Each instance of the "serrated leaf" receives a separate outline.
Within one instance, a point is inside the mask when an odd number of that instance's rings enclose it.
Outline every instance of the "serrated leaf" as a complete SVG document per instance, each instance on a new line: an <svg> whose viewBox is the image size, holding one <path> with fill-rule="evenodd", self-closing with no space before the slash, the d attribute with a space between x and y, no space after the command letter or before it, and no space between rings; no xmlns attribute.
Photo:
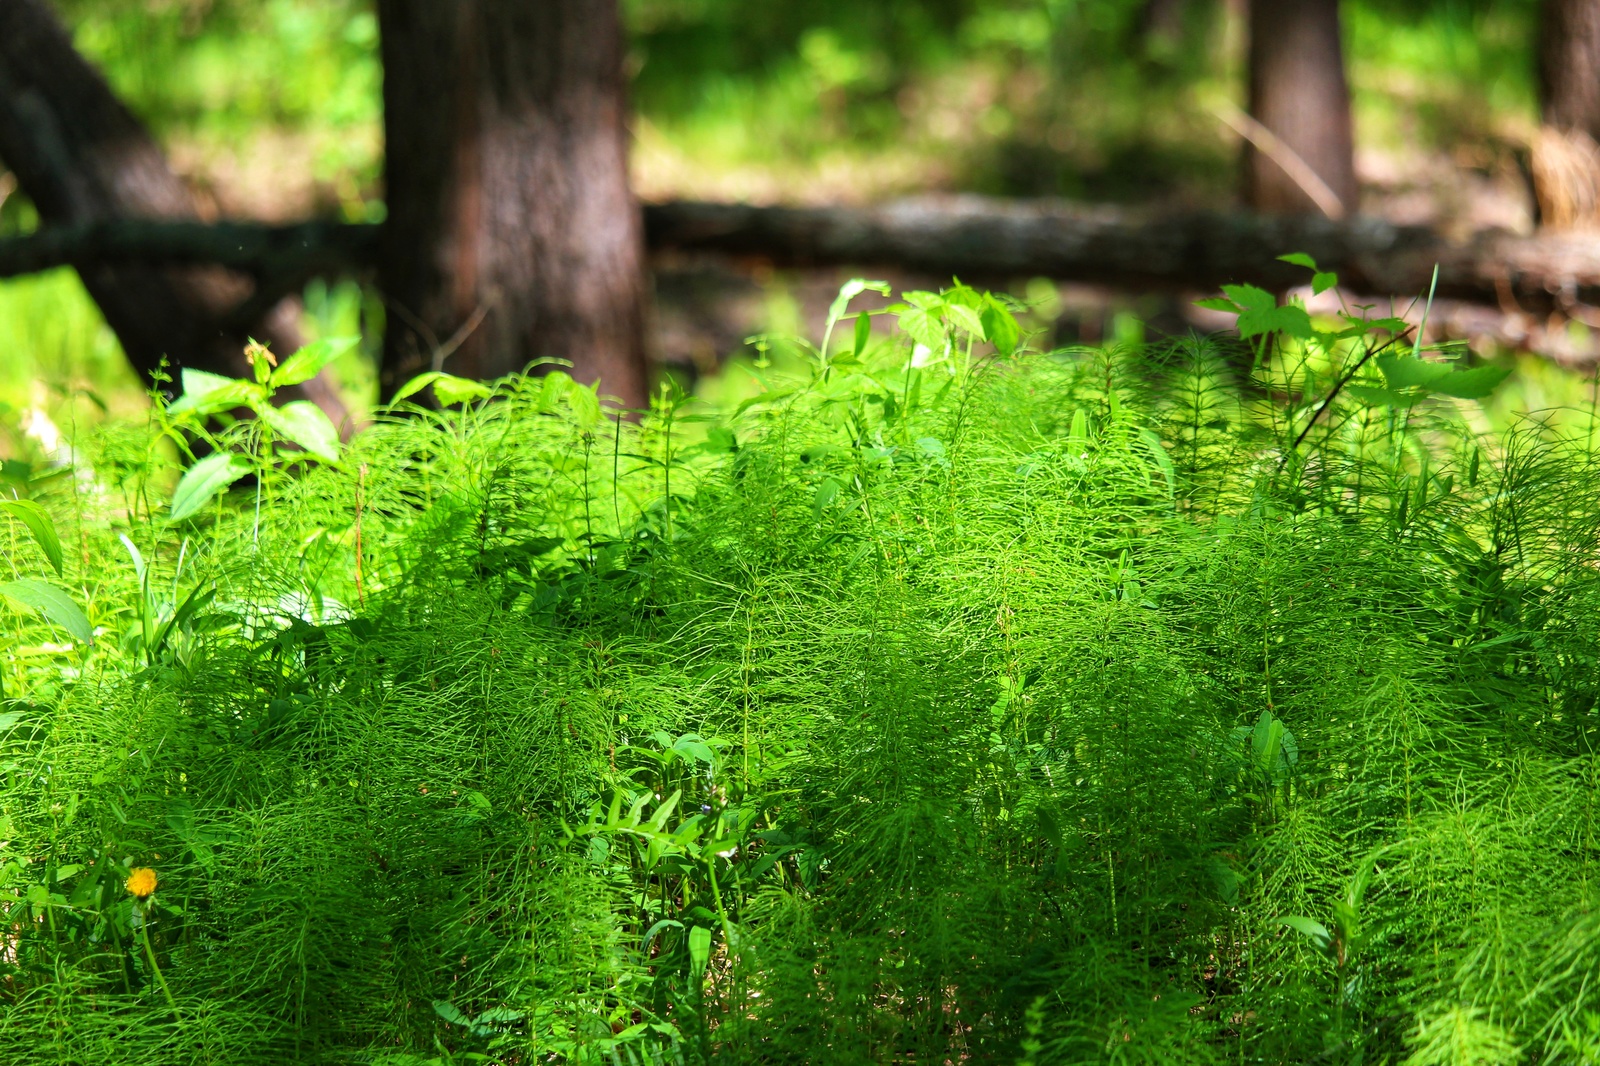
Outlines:
<svg viewBox="0 0 1600 1066"><path fill-rule="evenodd" d="M567 399L574 418L581 429L591 429L601 421L602 410L596 389L574 383L567 392Z"/></svg>
<svg viewBox="0 0 1600 1066"><path fill-rule="evenodd" d="M243 457L232 453L218 452L201 459L186 471L175 490L169 521L180 521L195 513L216 495L253 470L251 463Z"/></svg>
<svg viewBox="0 0 1600 1066"><path fill-rule="evenodd" d="M1433 388L1437 382L1452 375L1454 369L1448 364L1435 363L1409 356L1384 355L1377 357L1376 362L1390 389Z"/></svg>
<svg viewBox="0 0 1600 1066"><path fill-rule="evenodd" d="M1302 266L1315 272L1320 269L1313 258L1304 253L1297 252L1276 257L1281 261L1294 265Z"/></svg>
<svg viewBox="0 0 1600 1066"><path fill-rule="evenodd" d="M278 434L311 453L329 462L337 462L340 456L340 443L338 431L326 414L311 401L294 401L280 408L264 407L259 414Z"/></svg>
<svg viewBox="0 0 1600 1066"><path fill-rule="evenodd" d="M1231 300L1224 297L1211 297L1195 301L1194 305L1201 308L1206 309L1237 314L1241 312L1242 308Z"/></svg>
<svg viewBox="0 0 1600 1066"><path fill-rule="evenodd" d="M397 403L416 394L442 376L442 372L434 371L429 371L414 377L401 386L394 394L391 399L391 403Z"/></svg>
<svg viewBox="0 0 1600 1066"><path fill-rule="evenodd" d="M1242 338L1246 338L1280 332L1288 336L1302 339L1311 337L1314 332L1309 316L1303 307L1290 304L1280 307L1249 307L1238 317L1237 328Z"/></svg>
<svg viewBox="0 0 1600 1066"><path fill-rule="evenodd" d="M223 389L229 388L241 382L237 379L191 368L181 368L180 379L183 397L195 403L203 402L207 397Z"/></svg>
<svg viewBox="0 0 1600 1066"><path fill-rule="evenodd" d="M0 584L0 595L20 608L37 612L66 631L76 640L83 644L92 646L94 642L92 629L84 613L67 593L45 582L29 578Z"/></svg>
<svg viewBox="0 0 1600 1066"><path fill-rule="evenodd" d="M947 318L959 327L980 340L986 340L987 338L981 319L977 311L962 304L950 303L945 308Z"/></svg>
<svg viewBox="0 0 1600 1066"><path fill-rule="evenodd" d="M1402 333L1410 328L1410 324L1404 319L1396 317L1384 317L1359 323L1367 329L1381 329L1396 334Z"/></svg>
<svg viewBox="0 0 1600 1066"><path fill-rule="evenodd" d="M913 308L899 313L898 320L900 328L915 341L932 350L942 349L945 342L945 333L944 324L935 311L922 308Z"/></svg>
<svg viewBox="0 0 1600 1066"><path fill-rule="evenodd" d="M1511 369L1493 366L1484 366L1466 370L1459 370L1433 385L1433 391L1459 399L1482 399L1490 395L1511 373Z"/></svg>
<svg viewBox="0 0 1600 1066"><path fill-rule="evenodd" d="M1272 294L1256 286L1247 284L1228 284L1222 286L1224 294L1244 311L1276 309L1276 299Z"/></svg>
<svg viewBox="0 0 1600 1066"><path fill-rule="evenodd" d="M1423 394L1419 393L1404 394L1380 387L1350 385L1344 391L1365 403L1375 406L1382 406L1400 408L1409 408L1421 401Z"/></svg>
<svg viewBox="0 0 1600 1066"><path fill-rule="evenodd" d="M355 337L324 338L302 348L289 357L271 374L268 384L274 389L302 383L313 378L332 361L351 349L360 339Z"/></svg>
<svg viewBox="0 0 1600 1066"><path fill-rule="evenodd" d="M180 373L183 394L167 408L172 413L194 412L200 414L211 414L243 406L256 407L265 402L266 391L253 382L231 378L191 368L183 368Z"/></svg>
<svg viewBox="0 0 1600 1066"><path fill-rule="evenodd" d="M64 558L59 538L52 519L38 504L24 500L0 500L0 509L23 522L59 577L63 572Z"/></svg>
<svg viewBox="0 0 1600 1066"><path fill-rule="evenodd" d="M1337 273L1318 271L1312 279L1312 288L1314 293L1319 295L1324 292L1336 287L1339 279Z"/></svg>
<svg viewBox="0 0 1600 1066"><path fill-rule="evenodd" d="M491 389L481 382L442 373L432 384L436 398L442 406L448 406L488 397L491 393Z"/></svg>
<svg viewBox="0 0 1600 1066"><path fill-rule="evenodd" d="M414 395L431 385L434 389L435 396L441 406L448 406L468 400L483 398L489 395L491 391L487 385L470 379L462 378L439 371L429 371L412 378L395 393L391 402L397 403Z"/></svg>

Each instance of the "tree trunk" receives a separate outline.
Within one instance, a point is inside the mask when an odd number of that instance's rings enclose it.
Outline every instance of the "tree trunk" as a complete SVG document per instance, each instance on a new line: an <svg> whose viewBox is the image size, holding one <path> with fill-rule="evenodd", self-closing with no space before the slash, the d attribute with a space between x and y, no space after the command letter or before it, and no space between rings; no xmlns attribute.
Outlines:
<svg viewBox="0 0 1600 1066"><path fill-rule="evenodd" d="M648 402L642 326L643 250L639 212L628 187L624 40L617 0L378 0L385 81L387 222L379 280L391 307L381 378L385 396L418 372L436 367L464 377L489 378L520 370L541 357L570 360L574 377L587 383L599 377L605 390L635 409Z"/></svg>
<svg viewBox="0 0 1600 1066"><path fill-rule="evenodd" d="M1600 112L1600 0L1544 0L1538 53L1543 126L1532 146L1531 164L1541 224L1554 229L1583 228L1600 221Z"/></svg>
<svg viewBox="0 0 1600 1066"><path fill-rule="evenodd" d="M1600 139L1600 0L1546 0L1543 4L1539 53L1543 119L1546 124L1565 131L1583 131L1593 138Z"/></svg>
<svg viewBox="0 0 1600 1066"><path fill-rule="evenodd" d="M1264 144L1248 144L1245 151L1246 191L1249 205L1261 211L1302 213L1318 210L1316 197L1290 175L1297 169L1291 153L1304 163L1338 200L1344 214L1356 212L1358 191L1355 174L1349 93L1343 64L1338 0L1251 0L1249 20L1250 113L1273 137Z"/></svg>
<svg viewBox="0 0 1600 1066"><path fill-rule="evenodd" d="M119 219L198 219L190 191L171 170L154 139L116 97L101 75L74 50L67 32L43 0L0 0L0 155L48 226L69 226ZM249 299L253 286L246 276L213 267L153 267L110 263L85 266L79 274L135 368L147 379L165 357L173 367L190 367L233 376L250 376L243 352L248 334L271 345L282 356L300 344L295 304L280 301L257 322L233 323L233 312ZM338 424L346 412L327 380L318 378L285 398L313 398Z"/></svg>

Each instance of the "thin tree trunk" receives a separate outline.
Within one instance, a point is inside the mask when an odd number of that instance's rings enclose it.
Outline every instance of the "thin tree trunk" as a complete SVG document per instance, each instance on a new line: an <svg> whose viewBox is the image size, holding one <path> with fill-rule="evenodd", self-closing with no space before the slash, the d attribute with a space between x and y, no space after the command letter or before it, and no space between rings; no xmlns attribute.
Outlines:
<svg viewBox="0 0 1600 1066"><path fill-rule="evenodd" d="M1249 20L1250 114L1274 136L1273 153L1289 150L1309 167L1339 202L1345 215L1356 211L1358 190L1355 176L1350 102L1342 54L1338 0L1251 0ZM1261 211L1302 213L1319 210L1314 196L1290 176L1294 166L1252 144L1245 149L1246 191L1249 205Z"/></svg>
<svg viewBox="0 0 1600 1066"><path fill-rule="evenodd" d="M1543 119L1546 124L1562 130L1580 130L1600 140L1600 0L1546 0L1543 4L1539 53Z"/></svg>
<svg viewBox="0 0 1600 1066"><path fill-rule="evenodd" d="M642 325L643 249L639 212L628 186L624 41L617 0L378 0L385 77L387 221L379 281L391 305L381 382L386 396L416 373L435 367L474 379L504 375L542 358L568 359L579 381L602 380L604 390L636 409L648 401Z"/></svg>
<svg viewBox="0 0 1600 1066"><path fill-rule="evenodd" d="M1532 170L1541 224L1554 229L1582 228L1600 221L1600 106L1600 0L1544 0L1538 53L1543 127L1532 147Z"/></svg>
<svg viewBox="0 0 1600 1066"><path fill-rule="evenodd" d="M155 140L114 94L102 76L74 50L67 32L43 0L0 0L0 155L47 225L76 225L118 219L198 219L190 191L171 170ZM248 333L286 355L300 344L295 303L280 301L257 323L232 324L232 313L250 297L253 284L243 275L212 267L152 268L140 265L99 264L80 269L80 275L135 368L148 378L166 357L171 367L191 367L234 376L250 374L243 352ZM321 377L295 390L289 398L311 398L338 423L346 413L333 388Z"/></svg>

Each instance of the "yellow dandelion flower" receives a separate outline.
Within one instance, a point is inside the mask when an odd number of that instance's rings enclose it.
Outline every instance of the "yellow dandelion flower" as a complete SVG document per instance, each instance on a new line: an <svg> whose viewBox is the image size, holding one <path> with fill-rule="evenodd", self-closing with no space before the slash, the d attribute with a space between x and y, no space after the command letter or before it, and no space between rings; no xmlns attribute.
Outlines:
<svg viewBox="0 0 1600 1066"><path fill-rule="evenodd" d="M158 880L155 871L149 868L140 867L132 869L130 874L125 883L126 890L134 896L142 900L153 894L157 886Z"/></svg>

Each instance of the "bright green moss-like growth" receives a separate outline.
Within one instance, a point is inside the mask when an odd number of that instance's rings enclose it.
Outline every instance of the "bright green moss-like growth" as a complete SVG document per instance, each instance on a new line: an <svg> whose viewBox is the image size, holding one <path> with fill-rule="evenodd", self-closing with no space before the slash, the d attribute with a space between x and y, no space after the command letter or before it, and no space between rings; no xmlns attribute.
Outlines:
<svg viewBox="0 0 1600 1066"><path fill-rule="evenodd" d="M62 578L19 519L3 529L14 578L57 581L98 632L91 649L34 612L9 613L0 732L0 1058L9 1063L768 1063L1589 1062L1597 1052L1596 756L1600 514L1591 441L1527 425L1498 439L1478 438L1457 417L1472 405L1425 386L1448 371L1381 327L1279 314L1243 346L1197 339L1155 351L1028 353L1000 301L960 288L911 296L872 330L841 303L824 347L791 373L734 368L718 409L664 391L649 418L627 423L559 371L476 389L444 377L427 382L444 408L389 413L326 460L216 436L250 471L177 519L161 450L138 459L126 433L80 443L80 472L31 486L59 536Z"/></svg>

